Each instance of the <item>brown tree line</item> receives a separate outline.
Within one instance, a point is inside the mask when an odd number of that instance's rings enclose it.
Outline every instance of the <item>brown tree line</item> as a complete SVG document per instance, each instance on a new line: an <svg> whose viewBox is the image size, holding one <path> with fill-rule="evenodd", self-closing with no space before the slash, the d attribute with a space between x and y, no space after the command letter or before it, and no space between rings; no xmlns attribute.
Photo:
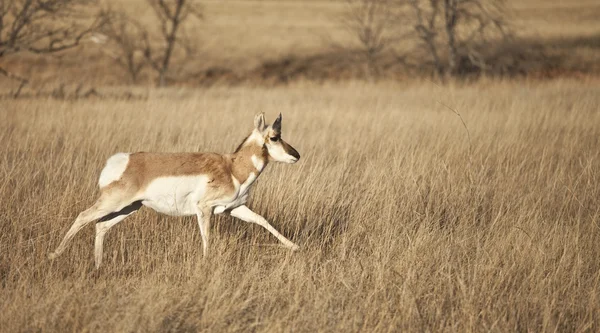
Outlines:
<svg viewBox="0 0 600 333"><path fill-rule="evenodd" d="M97 0L0 0L0 61L8 55L26 52L41 54L49 54L76 47L85 39L107 45L101 49L112 57L116 63L124 69L134 83L138 82L141 72L146 68L155 73L156 86L164 86L168 83L174 57L183 62L195 54L195 43L186 37L186 25L192 20L202 19L202 9L195 0L146 0L155 18L151 23L142 22L121 10L103 7ZM430 65L435 75L442 78L461 75L470 68L476 68L484 72L488 64L483 54L489 46L500 38L509 38L511 34L507 20L506 0L347 0L347 10L343 17L343 23L359 42L371 77L379 77L378 59L385 50L395 50L397 43L411 41L424 55L425 65ZM20 82L17 94L28 80L0 66L0 73Z"/></svg>
<svg viewBox="0 0 600 333"><path fill-rule="evenodd" d="M484 55L485 50L495 43L509 39L512 35L508 19L510 15L505 0L347 0L347 10L342 20L346 27L356 38L365 57L371 75L378 76L377 59L386 50L393 49L401 41L414 46L425 55L424 62L418 65L430 65L435 75L441 78L461 75L474 68L482 72L486 71L488 65ZM416 51L403 49L403 52Z"/></svg>

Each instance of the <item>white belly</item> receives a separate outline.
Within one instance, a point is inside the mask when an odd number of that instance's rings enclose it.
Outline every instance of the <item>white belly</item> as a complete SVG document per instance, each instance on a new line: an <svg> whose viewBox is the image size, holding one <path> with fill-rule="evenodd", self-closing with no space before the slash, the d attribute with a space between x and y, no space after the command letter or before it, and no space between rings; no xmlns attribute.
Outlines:
<svg viewBox="0 0 600 333"><path fill-rule="evenodd" d="M178 177L163 177L153 180L142 195L142 203L146 206L160 213L176 216L196 215L196 208L198 203L204 195L207 187L208 176L180 176Z"/></svg>

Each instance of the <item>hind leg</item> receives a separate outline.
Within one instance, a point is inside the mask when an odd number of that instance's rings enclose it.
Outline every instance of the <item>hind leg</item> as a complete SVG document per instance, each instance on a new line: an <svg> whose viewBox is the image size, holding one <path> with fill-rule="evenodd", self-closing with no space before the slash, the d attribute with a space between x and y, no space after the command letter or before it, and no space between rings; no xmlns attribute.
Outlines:
<svg viewBox="0 0 600 333"><path fill-rule="evenodd" d="M105 216L96 223L95 250L95 263L96 269L100 269L99 268L102 262L103 250L103 243L105 235L108 231L111 228L123 220L130 215L137 211L141 206L141 202L137 201L119 211L119 212L108 214L110 215Z"/></svg>
<svg viewBox="0 0 600 333"><path fill-rule="evenodd" d="M66 248L70 240L84 227L92 221L97 220L114 212L119 211L122 207L127 206L131 202L123 200L123 193L121 192L107 191L109 192L103 192L100 197L93 206L80 213L75 221L55 251L48 255L49 259L53 259L59 256Z"/></svg>
<svg viewBox="0 0 600 333"><path fill-rule="evenodd" d="M91 222L102 217L110 212L103 204L100 198L93 206L80 213L75 221L59 245L54 252L48 255L49 259L53 259L57 257L65 250L67 245L72 238L85 226Z"/></svg>

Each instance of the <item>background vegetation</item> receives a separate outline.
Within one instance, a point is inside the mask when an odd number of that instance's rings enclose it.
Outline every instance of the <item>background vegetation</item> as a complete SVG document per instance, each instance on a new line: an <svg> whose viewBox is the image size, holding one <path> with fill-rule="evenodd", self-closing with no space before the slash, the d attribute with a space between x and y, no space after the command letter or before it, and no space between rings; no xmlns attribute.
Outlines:
<svg viewBox="0 0 600 333"><path fill-rule="evenodd" d="M435 66L418 69L397 62L402 42L395 49L384 48L370 64L355 33L346 23L349 3L318 1L203 1L200 14L189 16L182 30L195 47L176 49L163 89L156 88L161 73L145 62L134 83L129 72L115 61L116 46L105 29L64 51L36 54L26 50L0 57L0 67L19 77L1 77L0 157L0 330L8 332L121 331L256 331L539 331L592 332L600 328L600 149L600 98L597 74L598 1L569 2L528 0L510 3L515 48L522 53L507 53L505 60L527 69L520 73L481 70L477 75L435 75ZM270 165L253 189L250 206L302 248L294 254L278 246L276 240L260 227L219 215L213 226L210 258L202 259L200 234L194 219L168 217L143 209L111 230L106 239L103 267L97 272L93 265L93 227L82 230L65 253L55 261L46 260L80 211L95 201L98 175L108 156L120 151L231 151L252 128L253 114L264 110L270 120L283 112L284 136L303 156L297 165ZM153 50L165 50L164 35L152 29L157 11L142 0L101 8L96 19L79 24L87 30L92 23L107 29L106 19L135 17L142 33L146 30ZM147 53L135 53L134 61L143 61Z"/></svg>
<svg viewBox="0 0 600 333"><path fill-rule="evenodd" d="M349 79L408 80L415 77L435 77L449 70L448 43L443 6L444 2L465 3L502 4L501 11L494 8L484 11L486 27L483 35L477 34L479 24L473 19L457 19L455 74L462 78L493 77L542 78L596 76L600 68L597 61L600 29L597 18L600 14L600 6L597 0L585 0L569 3L563 1L417 0L279 1L186 1L186 14L177 26L177 41L172 47L165 84L197 86L253 84L268 85L302 81L341 81ZM85 26L77 19L77 33L91 28L95 32L85 35L76 48L49 55L31 53L22 48L20 53L0 56L0 66L29 81L29 88L36 92L41 89L50 90L61 84L74 89L78 86L93 87L130 85L152 86L158 83L169 44L168 37L173 26L169 20L163 22L155 4L160 0L142 0L93 2L84 0L45 0L63 2L86 2L85 12L90 22ZM3 85L15 91L19 83L0 75ZM433 2L440 8L435 16L431 12ZM472 16L483 11L467 7ZM496 20L503 30L487 28L496 25ZM435 47L438 60L432 55L431 46ZM433 28L428 23L431 17L435 18ZM415 8L421 8L421 22Z"/></svg>

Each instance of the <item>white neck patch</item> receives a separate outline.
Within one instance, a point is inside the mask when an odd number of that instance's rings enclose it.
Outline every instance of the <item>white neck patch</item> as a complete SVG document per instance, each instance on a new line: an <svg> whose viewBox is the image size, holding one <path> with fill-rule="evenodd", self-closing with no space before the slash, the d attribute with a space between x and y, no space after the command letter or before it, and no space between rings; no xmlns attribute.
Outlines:
<svg viewBox="0 0 600 333"><path fill-rule="evenodd" d="M251 159L254 166L260 173L264 167L264 162L260 157L259 159L256 155L252 155Z"/></svg>

